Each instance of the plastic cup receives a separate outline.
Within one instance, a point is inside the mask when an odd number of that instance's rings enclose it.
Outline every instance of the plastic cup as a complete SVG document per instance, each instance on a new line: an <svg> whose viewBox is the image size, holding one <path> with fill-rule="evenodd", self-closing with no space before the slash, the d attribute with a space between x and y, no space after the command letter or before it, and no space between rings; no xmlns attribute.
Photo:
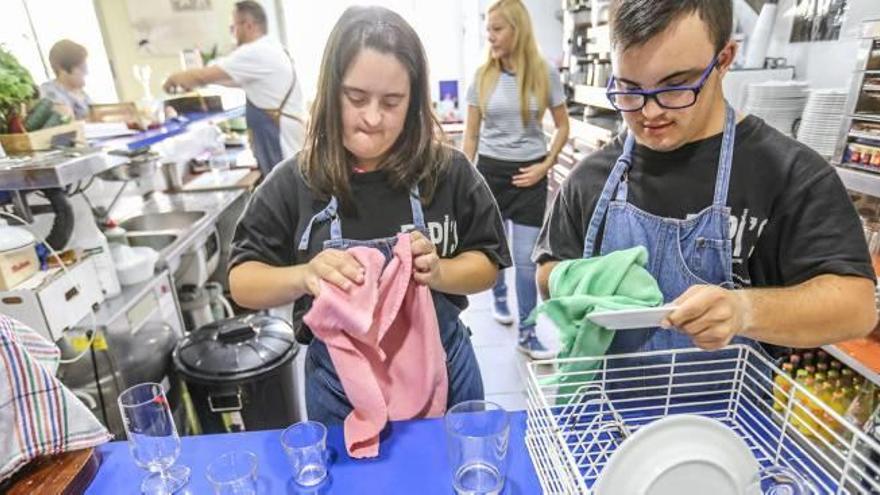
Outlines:
<svg viewBox="0 0 880 495"><path fill-rule="evenodd" d="M308 487L320 484L327 477L326 446L326 428L323 424L313 421L307 421L294 424L284 430L281 436L281 442L293 471L294 480L297 484Z"/></svg>
<svg viewBox="0 0 880 495"><path fill-rule="evenodd" d="M455 492L461 495L492 495L501 493L505 483L507 464L507 454L509 438L509 415L500 405L486 401L468 401L456 405L447 412L445 419L453 486Z"/></svg>
<svg viewBox="0 0 880 495"><path fill-rule="evenodd" d="M206 474L214 489L215 495L255 495L257 491L257 455L247 451L234 451L223 454L211 462L207 467Z"/></svg>

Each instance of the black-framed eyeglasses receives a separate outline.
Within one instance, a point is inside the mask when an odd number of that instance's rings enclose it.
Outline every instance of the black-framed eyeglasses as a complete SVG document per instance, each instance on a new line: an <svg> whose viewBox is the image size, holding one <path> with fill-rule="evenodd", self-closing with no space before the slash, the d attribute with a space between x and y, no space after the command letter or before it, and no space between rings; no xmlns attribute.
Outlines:
<svg viewBox="0 0 880 495"><path fill-rule="evenodd" d="M717 65L718 59L717 55L703 72L699 80L695 85L687 86L674 86L651 90L641 90L641 89L622 91L613 90L614 85L617 80L613 75L610 79L606 91L607 97L614 108L622 112L633 112L642 110L651 98L662 108L675 110L687 108L695 104L698 96L712 71Z"/></svg>

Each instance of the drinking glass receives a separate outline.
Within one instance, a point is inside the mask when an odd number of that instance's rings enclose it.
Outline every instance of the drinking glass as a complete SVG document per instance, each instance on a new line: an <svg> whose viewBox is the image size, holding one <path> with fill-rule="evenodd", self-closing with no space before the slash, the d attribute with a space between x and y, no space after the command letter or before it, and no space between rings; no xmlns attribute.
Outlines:
<svg viewBox="0 0 880 495"><path fill-rule="evenodd" d="M778 465L762 469L751 479L745 491L746 495L811 495L819 492L815 485L793 469L783 466Z"/></svg>
<svg viewBox="0 0 880 495"><path fill-rule="evenodd" d="M245 451L234 451L223 454L209 464L206 471L206 476L213 486L215 495L255 495L257 491L257 456L251 452Z"/></svg>
<svg viewBox="0 0 880 495"><path fill-rule="evenodd" d="M509 435L509 415L500 405L486 401L466 401L455 406L448 411L445 418L450 461L455 492L461 495L495 495L501 492L505 484Z"/></svg>
<svg viewBox="0 0 880 495"><path fill-rule="evenodd" d="M138 466L151 472L140 484L141 493L150 494L172 494L188 483L191 469L181 465L173 466L180 452L180 443L169 404L162 386L156 383L143 383L131 387L121 393L118 398L118 404L129 442L129 447L135 462Z"/></svg>
<svg viewBox="0 0 880 495"><path fill-rule="evenodd" d="M327 476L326 436L327 432L326 428L323 424L313 421L303 421L290 426L282 433L281 442L293 470L295 482L303 486L310 487L320 484Z"/></svg>

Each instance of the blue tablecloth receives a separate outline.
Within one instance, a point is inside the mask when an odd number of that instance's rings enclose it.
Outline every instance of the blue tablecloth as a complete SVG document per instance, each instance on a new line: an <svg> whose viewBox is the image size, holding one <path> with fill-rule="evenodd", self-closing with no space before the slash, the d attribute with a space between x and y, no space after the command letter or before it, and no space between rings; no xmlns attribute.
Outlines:
<svg viewBox="0 0 880 495"><path fill-rule="evenodd" d="M292 483L290 469L279 441L280 430L184 437L179 462L192 468L191 480L186 490L179 493L211 494L211 487L205 476L206 465L222 453L233 450L250 450L259 457L260 494L304 493L317 494L394 494L421 495L453 493L451 486L451 473L448 460L444 424L441 418L392 423L382 442L379 458L371 460L356 460L349 458L345 452L341 427L330 427L328 434L328 446L333 457L329 480L317 490L303 490ZM102 458L99 471L86 494L112 494L137 493L140 481L147 473L134 464L126 442L116 441L97 448ZM508 476L504 494L515 495L541 493L540 485L524 443L526 412L516 412L511 415L511 430L508 455Z"/></svg>

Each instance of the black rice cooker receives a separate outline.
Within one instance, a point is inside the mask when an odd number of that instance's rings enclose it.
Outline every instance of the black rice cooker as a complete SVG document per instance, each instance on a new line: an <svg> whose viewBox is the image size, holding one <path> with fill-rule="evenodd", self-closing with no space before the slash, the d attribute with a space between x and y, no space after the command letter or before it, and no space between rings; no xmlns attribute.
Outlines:
<svg viewBox="0 0 880 495"><path fill-rule="evenodd" d="M173 353L173 361L176 369L186 383L202 432L206 433L283 428L299 420L294 359L299 350L291 325L281 318L252 314L218 321L202 326L179 342Z"/></svg>

